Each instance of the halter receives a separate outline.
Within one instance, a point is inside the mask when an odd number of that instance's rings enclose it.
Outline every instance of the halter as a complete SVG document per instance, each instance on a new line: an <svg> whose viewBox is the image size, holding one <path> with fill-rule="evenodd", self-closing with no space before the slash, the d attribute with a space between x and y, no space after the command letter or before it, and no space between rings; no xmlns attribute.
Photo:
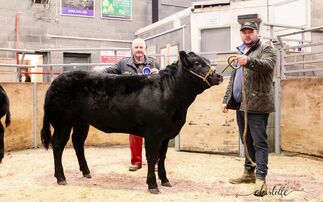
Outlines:
<svg viewBox="0 0 323 202"><path fill-rule="evenodd" d="M204 76L201 75L197 73L192 71L193 70L190 70L183 66L183 68L192 74L202 79L203 81L204 82L208 84L210 88L212 86L207 80L208 77L215 74L216 70L216 68L211 66L212 65L207 64L207 65L209 68L209 69L206 75Z"/></svg>

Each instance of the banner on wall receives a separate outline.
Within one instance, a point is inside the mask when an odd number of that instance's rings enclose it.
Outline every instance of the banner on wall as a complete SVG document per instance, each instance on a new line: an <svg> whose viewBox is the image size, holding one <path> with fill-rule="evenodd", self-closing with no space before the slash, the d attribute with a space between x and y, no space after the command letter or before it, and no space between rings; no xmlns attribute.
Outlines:
<svg viewBox="0 0 323 202"><path fill-rule="evenodd" d="M94 17L95 13L94 10L95 12L94 0L61 0L61 2L60 11L61 15L77 16L88 17Z"/></svg>
<svg viewBox="0 0 323 202"><path fill-rule="evenodd" d="M131 20L132 18L132 0L100 0L101 2L101 17L103 18L116 19L127 20Z"/></svg>
<svg viewBox="0 0 323 202"><path fill-rule="evenodd" d="M129 57L131 55L130 50L120 50L116 51L112 50L107 50L109 51L101 51L100 54L100 62L103 63L114 64L119 60L125 57Z"/></svg>

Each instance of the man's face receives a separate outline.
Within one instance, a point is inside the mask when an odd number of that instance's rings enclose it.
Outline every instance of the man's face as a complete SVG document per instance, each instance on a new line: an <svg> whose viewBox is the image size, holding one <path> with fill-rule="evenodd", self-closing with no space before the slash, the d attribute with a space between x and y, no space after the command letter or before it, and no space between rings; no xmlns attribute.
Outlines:
<svg viewBox="0 0 323 202"><path fill-rule="evenodd" d="M247 28L248 29L244 29L241 31L240 32L241 39L243 43L247 46L250 46L257 40L258 36L257 30L255 30Z"/></svg>
<svg viewBox="0 0 323 202"><path fill-rule="evenodd" d="M132 53L135 58L140 58L144 57L145 49L145 43L141 41L137 41L139 42L134 42L132 45Z"/></svg>

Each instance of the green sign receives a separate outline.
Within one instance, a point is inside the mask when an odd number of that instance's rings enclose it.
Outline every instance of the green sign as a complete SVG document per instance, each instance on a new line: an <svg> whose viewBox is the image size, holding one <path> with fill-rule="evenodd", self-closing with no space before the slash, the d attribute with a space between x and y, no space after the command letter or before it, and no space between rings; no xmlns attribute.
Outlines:
<svg viewBox="0 0 323 202"><path fill-rule="evenodd" d="M132 0L101 0L101 17L104 18L109 18L120 19L131 20L132 18Z"/></svg>

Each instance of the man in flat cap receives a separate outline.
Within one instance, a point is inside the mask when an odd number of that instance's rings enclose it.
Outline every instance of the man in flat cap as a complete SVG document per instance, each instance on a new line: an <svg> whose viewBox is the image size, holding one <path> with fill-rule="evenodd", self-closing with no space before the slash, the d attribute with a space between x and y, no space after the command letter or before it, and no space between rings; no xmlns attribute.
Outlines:
<svg viewBox="0 0 323 202"><path fill-rule="evenodd" d="M235 110L240 137L243 141L243 134L245 126L245 122L247 123L246 142L247 149L246 154L248 153L252 161L245 157L244 172L241 177L229 180L231 184L251 183L255 183L254 196L263 196L267 194L266 180L268 160L268 143L266 130L268 121L269 113L274 112L273 89L273 78L274 68L276 64L276 52L271 46L261 43L258 34L258 25L254 22L245 22L241 25L240 32L240 36L243 43L237 48L240 53L236 58L238 70L233 69L227 89L223 101L222 110L225 114L229 109ZM245 90L245 99L242 95L243 87ZM241 85L244 80L244 86ZM255 166L252 162L257 163Z"/></svg>

